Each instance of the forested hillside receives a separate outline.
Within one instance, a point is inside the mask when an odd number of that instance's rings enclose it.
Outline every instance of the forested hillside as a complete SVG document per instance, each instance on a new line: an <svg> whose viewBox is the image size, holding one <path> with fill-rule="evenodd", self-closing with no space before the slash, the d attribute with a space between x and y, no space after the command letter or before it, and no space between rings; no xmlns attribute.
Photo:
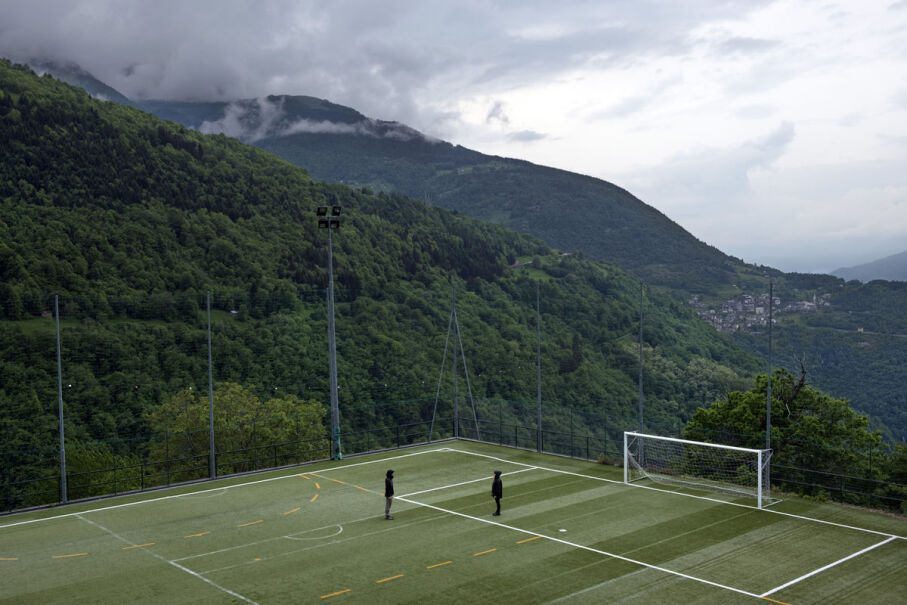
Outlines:
<svg viewBox="0 0 907 605"><path fill-rule="evenodd" d="M339 393L345 431L392 421L432 405L438 388L449 402L451 375L438 384L454 287L457 291L457 317L474 395L516 402L535 402L536 295L541 313L542 396L546 405L607 416L614 428L637 425L639 304L644 304L644 359L646 423L653 428L676 433L696 408L749 381L760 363L694 317L683 305L649 288L641 299L640 282L619 268L553 252L539 240L397 195L316 182L302 169L225 136L207 136L127 107L92 99L83 91L3 61L0 70L0 436L9 480L24 479L54 468L57 394L53 296L60 296L64 401L69 446L85 444L85 459L141 459L154 449L147 435L168 430L156 410L186 399L186 388L206 389L205 295L212 292L215 383L257 394L263 409L315 410L327 404L326 283L326 231L318 231L313 209L320 204L340 205L342 226L333 236L337 300Z"/></svg>
<svg viewBox="0 0 907 605"><path fill-rule="evenodd" d="M817 387L850 400L857 409L872 414L873 427L881 428L890 440L907 439L905 374L897 369L907 353L907 301L898 282L861 283L823 275L788 274L766 267L747 264L695 239L690 233L628 192L606 181L506 158L495 157L425 137L403 125L371 119L350 108L305 96L275 96L231 102L205 103L162 101L129 102L154 114L206 132L222 131L268 150L306 169L317 179L407 195L542 238L548 245L567 251L580 251L588 258L617 264L652 285L667 288L677 300L685 303L695 294L707 311L738 302L743 295L767 296L771 277L783 305L830 296L830 303L811 316L778 316L776 362L794 371L802 360L809 366L811 380ZM765 358L767 354L767 334L745 328L730 333L738 344ZM112 96L105 84L88 80L79 69L57 69L53 72L104 97ZM872 343L860 337L860 330L878 332Z"/></svg>

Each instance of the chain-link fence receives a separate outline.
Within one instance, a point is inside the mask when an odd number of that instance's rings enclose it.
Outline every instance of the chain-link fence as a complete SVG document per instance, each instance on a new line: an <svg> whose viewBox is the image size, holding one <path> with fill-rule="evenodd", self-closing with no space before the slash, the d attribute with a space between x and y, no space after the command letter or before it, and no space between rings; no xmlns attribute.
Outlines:
<svg viewBox="0 0 907 605"><path fill-rule="evenodd" d="M0 321L0 509L9 511L331 458L327 329L324 289L225 291L128 297L51 297L22 303L27 312L18 319ZM448 291L383 292L383 307L351 290L337 289L340 439L344 456L458 437L615 464L622 462L622 431L640 429L633 357L583 354L602 380L621 381L623 398L569 394L569 383L578 352L574 343L544 335L539 357L536 338L536 290L526 288L526 308L488 338L478 305L463 295L456 323ZM881 480L878 471L888 451L852 452L853 466L832 471L774 463L772 484L790 492L904 511L906 487ZM680 437L674 402L646 393L644 432ZM542 314L542 325L557 333L557 318ZM542 375L542 401L536 400L537 373Z"/></svg>

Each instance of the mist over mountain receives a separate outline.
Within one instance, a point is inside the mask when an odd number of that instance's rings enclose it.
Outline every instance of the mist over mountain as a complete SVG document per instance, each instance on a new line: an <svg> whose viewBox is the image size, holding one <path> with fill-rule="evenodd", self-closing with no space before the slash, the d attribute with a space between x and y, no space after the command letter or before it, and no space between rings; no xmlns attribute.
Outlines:
<svg viewBox="0 0 907 605"><path fill-rule="evenodd" d="M134 101L102 82L74 63L63 63L50 60L32 60L27 62L38 75L47 73L69 84L80 87L99 100L107 100L135 107L164 119L173 121L207 134L223 134L248 143L255 143L265 138L282 137L302 133L356 135L405 141L420 140L431 142L437 141L402 123L369 118L353 109L313 97L280 95L220 102L153 100Z"/></svg>
<svg viewBox="0 0 907 605"><path fill-rule="evenodd" d="M901 281L907 281L907 250L878 260L851 267L835 269L832 274L847 280L858 280L864 282L876 280Z"/></svg>

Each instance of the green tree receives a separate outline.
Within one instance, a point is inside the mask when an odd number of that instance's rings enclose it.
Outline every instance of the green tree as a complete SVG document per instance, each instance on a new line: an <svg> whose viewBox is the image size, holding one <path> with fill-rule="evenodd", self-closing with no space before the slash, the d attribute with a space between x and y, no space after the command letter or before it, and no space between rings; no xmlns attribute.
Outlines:
<svg viewBox="0 0 907 605"><path fill-rule="evenodd" d="M119 455L114 453L108 444L72 444L66 448L66 464L69 498L76 499L124 492L124 491L141 489L142 466L140 457L136 455Z"/></svg>
<svg viewBox="0 0 907 605"><path fill-rule="evenodd" d="M775 371L772 380L771 421L772 466L791 467L790 479L803 478L809 471L865 477L880 472L869 468L871 451L881 452L882 434L869 430L868 418L850 408L847 400L834 398L811 387L806 382L806 370L802 367L799 379L783 368ZM744 392L735 391L708 407L697 410L683 431L684 438L752 448L763 448L765 444L766 400L766 375L759 375L752 390ZM797 490L814 495L819 493L820 487L801 487Z"/></svg>
<svg viewBox="0 0 907 605"><path fill-rule="evenodd" d="M213 394L215 449L219 473L241 472L269 466L292 461L296 462L323 457L328 447L325 425L325 407L317 401L305 401L293 395L263 399L255 395L252 390L235 383L223 383L216 386ZM206 467L204 462L209 453L209 401L207 393L185 388L149 414L149 421L155 436L148 459L159 463L166 460L185 460L190 467Z"/></svg>

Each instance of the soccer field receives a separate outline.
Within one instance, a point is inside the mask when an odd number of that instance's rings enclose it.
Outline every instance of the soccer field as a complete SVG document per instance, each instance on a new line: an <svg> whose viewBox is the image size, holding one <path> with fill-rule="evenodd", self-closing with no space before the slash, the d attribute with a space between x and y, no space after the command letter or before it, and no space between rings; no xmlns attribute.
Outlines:
<svg viewBox="0 0 907 605"><path fill-rule="evenodd" d="M623 485L620 468L459 440L261 474L0 518L0 603L298 603L302 602L441 603L492 601L508 603L836 603L894 603L907 601L907 522L902 518L791 498L762 511L746 500L728 502L705 492L676 492L654 485ZM395 469L394 520L384 520L383 482L386 469ZM490 488L493 470L503 470L502 516L494 517Z"/></svg>

